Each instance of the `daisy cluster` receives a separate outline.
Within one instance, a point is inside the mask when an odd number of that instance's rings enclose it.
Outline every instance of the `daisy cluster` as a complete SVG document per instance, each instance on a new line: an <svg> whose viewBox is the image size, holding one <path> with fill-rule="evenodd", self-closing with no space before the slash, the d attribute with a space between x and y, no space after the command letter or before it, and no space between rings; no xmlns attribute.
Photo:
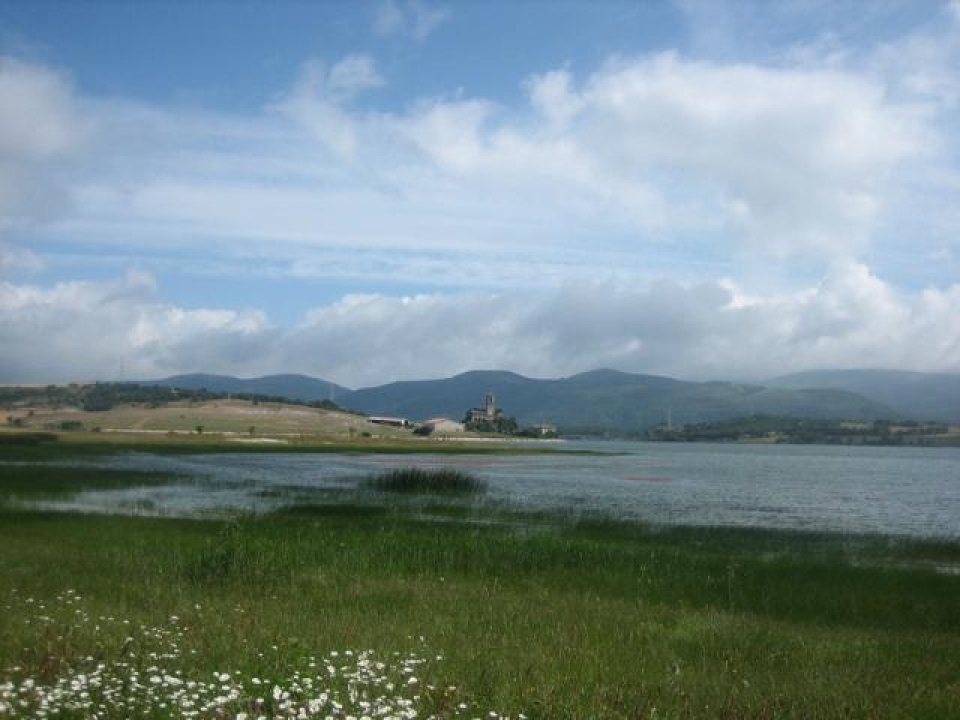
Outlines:
<svg viewBox="0 0 960 720"><path fill-rule="evenodd" d="M394 720L420 718L509 718L494 711L481 712L474 704L464 701L458 687L429 680L443 656L428 653L421 637L419 652L379 654L372 650L336 650L323 655L302 655L290 663L271 662L272 672L260 675L229 669L196 672L197 650L190 648L190 627L177 616L171 616L160 626L136 625L126 620L88 614L78 593L68 590L49 603L14 595L12 601L35 611L22 622L35 628L36 646L23 648L23 662L3 668L0 678L0 718L160 718L252 720L277 720L317 718L324 720ZM281 648L273 646L271 655L282 658Z"/></svg>

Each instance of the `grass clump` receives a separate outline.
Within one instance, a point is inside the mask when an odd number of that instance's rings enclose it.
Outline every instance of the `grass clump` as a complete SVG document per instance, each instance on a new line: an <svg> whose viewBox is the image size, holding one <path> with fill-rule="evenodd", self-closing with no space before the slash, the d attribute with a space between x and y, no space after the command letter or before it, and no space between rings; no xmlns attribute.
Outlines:
<svg viewBox="0 0 960 720"><path fill-rule="evenodd" d="M479 495L486 492L487 486L485 482L466 472L449 468L439 468L433 469L412 467L386 471L368 480L367 486L378 491L407 494L456 495Z"/></svg>

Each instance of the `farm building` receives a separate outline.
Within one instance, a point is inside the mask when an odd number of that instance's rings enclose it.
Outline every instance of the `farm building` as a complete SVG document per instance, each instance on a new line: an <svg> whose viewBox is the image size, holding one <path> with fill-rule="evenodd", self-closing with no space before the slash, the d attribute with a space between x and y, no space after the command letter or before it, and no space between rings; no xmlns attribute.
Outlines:
<svg viewBox="0 0 960 720"><path fill-rule="evenodd" d="M370 423L395 427L408 427L412 424L406 418L385 416L371 416L367 418Z"/></svg>
<svg viewBox="0 0 960 720"><path fill-rule="evenodd" d="M424 421L423 425L432 428L432 432L441 433L456 433L463 432L465 428L464 424L445 417L434 417Z"/></svg>

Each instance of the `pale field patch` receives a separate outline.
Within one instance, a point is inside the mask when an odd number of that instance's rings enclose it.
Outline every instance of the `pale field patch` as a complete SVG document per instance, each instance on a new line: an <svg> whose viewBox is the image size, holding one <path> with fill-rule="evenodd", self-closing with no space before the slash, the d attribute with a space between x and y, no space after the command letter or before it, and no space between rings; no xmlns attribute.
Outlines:
<svg viewBox="0 0 960 720"><path fill-rule="evenodd" d="M365 433L380 437L392 438L409 437L409 431L372 424L364 417L343 412L282 403L224 399L204 402L177 402L157 407L138 404L117 406L108 410L92 412L75 407L24 407L3 411L7 424L17 419L26 429L61 431L63 423L82 423L80 430L152 433L197 433L199 427L203 433L290 437L307 436L327 436L337 438L347 438Z"/></svg>

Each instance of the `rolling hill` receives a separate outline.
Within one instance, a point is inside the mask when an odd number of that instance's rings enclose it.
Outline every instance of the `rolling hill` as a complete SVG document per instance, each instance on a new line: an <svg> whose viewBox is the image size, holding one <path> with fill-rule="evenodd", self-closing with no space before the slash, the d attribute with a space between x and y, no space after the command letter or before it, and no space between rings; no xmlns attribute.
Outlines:
<svg viewBox="0 0 960 720"><path fill-rule="evenodd" d="M894 416L894 412L882 405L845 390L800 389L777 388L721 382L694 383L658 376L633 374L610 370L596 370L561 379L533 379L503 371L472 371L446 379L400 382L356 391L342 398L344 405L364 412L397 415L418 419L438 414L460 419L468 408L479 404L487 392L493 392L504 411L524 425L547 422L567 431L635 431L669 422L677 424L708 422L755 414L785 415L803 417L869 420Z"/></svg>
<svg viewBox="0 0 960 720"><path fill-rule="evenodd" d="M819 388L852 392L889 407L899 415L914 420L935 420L960 424L960 375L883 370L830 370L798 373L775 378L765 382L767 386L793 390Z"/></svg>
<svg viewBox="0 0 960 720"><path fill-rule="evenodd" d="M809 373L786 376L760 384L724 382L690 382L659 376L627 373L613 370L596 370L558 379L536 379L505 371L472 371L444 379L397 382L356 390L304 375L276 375L250 379L201 374L175 376L152 382L165 386L239 393L254 393L308 401L332 399L343 407L378 415L397 415L419 421L438 414L460 420L468 408L479 405L486 393L493 392L503 410L524 425L548 422L567 432L634 432L670 422L674 425L720 421L759 414L805 418L863 420L908 418L960 422L960 376L876 371L852 371Z"/></svg>
<svg viewBox="0 0 960 720"><path fill-rule="evenodd" d="M145 384L194 390L204 389L214 392L261 395L279 397L308 402L330 399L335 402L351 393L349 389L321 379L295 374L281 374L245 379L222 375L197 373L173 376L159 380L146 381Z"/></svg>

